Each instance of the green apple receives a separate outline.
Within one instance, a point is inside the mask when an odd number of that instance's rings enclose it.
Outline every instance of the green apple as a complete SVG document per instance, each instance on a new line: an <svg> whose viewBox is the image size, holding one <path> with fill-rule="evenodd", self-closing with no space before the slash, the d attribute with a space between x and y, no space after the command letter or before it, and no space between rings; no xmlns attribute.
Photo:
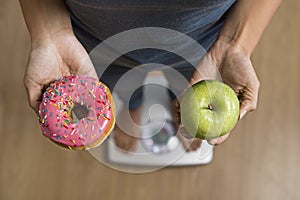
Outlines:
<svg viewBox="0 0 300 200"><path fill-rule="evenodd" d="M219 137L229 132L233 129L237 122L239 117L239 101L234 91L227 85L221 82L214 80L202 80L189 88L183 96L180 103L181 121L183 125L187 131L191 136L196 137L202 139L211 139Z"/></svg>

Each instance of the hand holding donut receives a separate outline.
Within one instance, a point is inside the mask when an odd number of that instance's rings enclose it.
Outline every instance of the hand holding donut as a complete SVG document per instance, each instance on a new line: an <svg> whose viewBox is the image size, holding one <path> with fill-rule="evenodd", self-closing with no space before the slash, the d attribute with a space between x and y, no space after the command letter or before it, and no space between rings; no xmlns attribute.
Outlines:
<svg viewBox="0 0 300 200"><path fill-rule="evenodd" d="M102 143L110 134L115 124L115 108L113 98L108 87L96 79L86 76L65 76L55 81L48 87L43 95L42 101L39 107L39 120L41 129L44 135L60 146L76 150L85 150L96 147Z"/></svg>
<svg viewBox="0 0 300 200"><path fill-rule="evenodd" d="M83 150L94 147L102 143L111 131L114 125L114 104L112 96L109 90L103 83L99 82L96 72L90 59L87 53L75 36L72 29L70 17L64 2L57 0L42 0L24 1L20 1L24 16L31 38L31 51L29 57L28 64L24 79L24 84L26 88L28 96L28 100L31 107L39 116L39 121L43 134L57 144L70 149ZM46 92L42 94L45 88Z"/></svg>
<svg viewBox="0 0 300 200"><path fill-rule="evenodd" d="M43 89L49 86L50 83L61 77L74 74L83 75L87 75L91 77L98 78L92 63L86 51L76 38L73 33L72 29L63 29L38 41L33 41L32 48L29 57L28 64L24 79L24 84L26 88L28 96L28 100L31 107L38 114L38 107L41 101L42 93Z"/></svg>

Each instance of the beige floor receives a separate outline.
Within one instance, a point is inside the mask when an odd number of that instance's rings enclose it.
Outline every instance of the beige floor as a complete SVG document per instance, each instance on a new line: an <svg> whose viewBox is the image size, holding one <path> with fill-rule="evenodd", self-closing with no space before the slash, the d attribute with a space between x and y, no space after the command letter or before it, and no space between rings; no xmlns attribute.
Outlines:
<svg viewBox="0 0 300 200"><path fill-rule="evenodd" d="M63 150L46 140L40 133L36 117L27 105L22 79L29 49L29 38L22 19L19 6L16 0L0 0L0 9L0 102L0 200L29 199L33 200L74 199L116 199L133 200L172 199L251 200L280 200L284 199L293 200L299 199L300 193L300 155L300 111L299 107L300 91L300 29L299 25L300 13L300 2L296 0L285 1L278 12L265 33L253 57L254 64L262 84L260 94L258 110L248 116L240 122L228 142L216 148L214 161L210 165L193 167L168 168L148 174L136 175L118 172L102 165L86 152L75 152Z"/></svg>

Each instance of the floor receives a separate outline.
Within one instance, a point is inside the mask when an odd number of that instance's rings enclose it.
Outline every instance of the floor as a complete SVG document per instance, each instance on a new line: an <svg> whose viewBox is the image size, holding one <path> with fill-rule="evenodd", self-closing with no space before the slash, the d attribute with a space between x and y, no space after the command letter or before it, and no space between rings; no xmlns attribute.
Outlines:
<svg viewBox="0 0 300 200"><path fill-rule="evenodd" d="M300 162L300 112L298 104L300 97L300 28L295 20L300 18L300 2L296 0L284 1L281 7L266 31L253 56L253 62L261 82L259 105L257 111L250 114L238 124L231 137L226 143L215 148L215 157L211 164L203 166L166 168L152 173L135 175L119 172L102 165L87 152L81 152L67 151L52 144L41 135L35 115L27 105L25 92L22 81L30 45L28 36L17 0L0 0L0 7L0 83L0 200L31 199L56 200L65 199L99 199L148 200L157 199L192 200L196 199L227 200L263 200L267 199L278 200L286 199L293 200L299 199L300 174L299 170Z"/></svg>

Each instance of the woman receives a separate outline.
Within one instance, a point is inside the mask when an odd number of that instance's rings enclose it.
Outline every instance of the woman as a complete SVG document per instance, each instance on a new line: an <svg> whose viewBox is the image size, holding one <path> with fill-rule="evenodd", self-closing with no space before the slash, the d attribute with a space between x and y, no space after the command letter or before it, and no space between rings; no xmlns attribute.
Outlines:
<svg viewBox="0 0 300 200"><path fill-rule="evenodd" d="M24 82L27 92L30 106L37 112L41 97L43 88L53 81L62 76L73 74L86 74L93 77L98 78L94 67L87 53L104 40L115 34L127 30L140 27L162 27L178 31L191 37L204 47L208 52L199 64L196 70L191 71L189 67L180 67L182 74L189 79L190 85L205 78L201 74L201 67L207 65L216 67L219 71L223 81L233 88L239 96L241 104L240 109L240 120L247 113L256 109L259 86L259 82L251 62L250 58L264 30L280 4L281 0L220 0L208 1L202 0L198 1L194 0L181 1L171 0L154 1L149 2L140 0L121 1L103 0L98 1L92 0L68 0L64 2L60 0L20 0L25 20L31 36L31 50L27 70L25 75ZM136 65L150 61L146 51L142 52L137 51L128 53L120 58L101 79L105 83L112 88L120 76ZM116 126L116 141L118 146L129 151L134 151L139 130L132 130L131 135L124 134L123 130ZM132 99L128 109L133 119L136 123L140 122L141 91L137 91ZM228 138L229 133L221 137L208 141L212 144L220 144ZM174 119L179 124L178 102L174 100ZM194 150L200 145L199 139L195 141L187 150ZM151 52L158 57L166 52ZM167 61L172 59L172 55L167 55L164 59Z"/></svg>

